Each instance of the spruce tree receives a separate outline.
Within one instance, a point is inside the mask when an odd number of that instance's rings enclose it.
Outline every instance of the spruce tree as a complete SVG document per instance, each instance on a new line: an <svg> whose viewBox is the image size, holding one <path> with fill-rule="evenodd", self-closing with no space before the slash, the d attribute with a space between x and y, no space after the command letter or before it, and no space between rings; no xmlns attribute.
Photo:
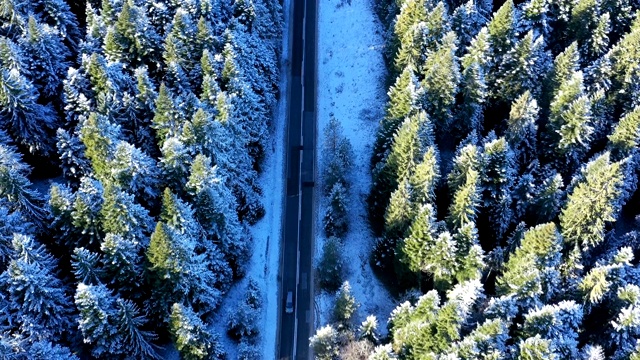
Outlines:
<svg viewBox="0 0 640 360"><path fill-rule="evenodd" d="M511 102L527 90L535 97L540 96L541 92L542 81L546 73L549 66L549 57L545 50L545 40L540 36L534 37L533 31L529 31L526 35L511 48L504 56L498 68L495 81L493 85L495 90L492 95L499 100L507 102Z"/></svg>
<svg viewBox="0 0 640 360"><path fill-rule="evenodd" d="M208 157L198 154L191 166L189 178L186 187L190 196L192 197L197 219L209 236L216 240L229 263L234 270L235 275L240 274L248 252L247 236L244 228L237 215L236 210L235 198L223 180L219 177L217 168L212 166Z"/></svg>
<svg viewBox="0 0 640 360"><path fill-rule="evenodd" d="M183 305L179 303L174 303L171 308L171 314L169 324L174 343L183 358L187 360L214 359L222 359L226 357L218 341L218 336L210 332L202 321L194 311L187 305Z"/></svg>
<svg viewBox="0 0 640 360"><path fill-rule="evenodd" d="M505 135L507 141L514 154L514 159L520 169L524 169L532 161L537 158L537 135L539 112L539 107L535 98L533 98L530 92L527 91L521 95L512 103L511 108L507 122L507 129Z"/></svg>
<svg viewBox="0 0 640 360"><path fill-rule="evenodd" d="M22 51L25 55L26 65L30 74L39 93L47 97L53 97L60 91L64 74L65 74L69 64L66 59L70 54L69 49L62 43L62 39L59 35L56 30L45 24L39 23L34 16L29 16L27 25L23 35L18 41Z"/></svg>
<svg viewBox="0 0 640 360"><path fill-rule="evenodd" d="M550 340L551 348L562 358L576 358L578 355L578 332L582 323L583 312L581 306L573 301L564 301L553 305L546 305L538 309L530 310L525 316L522 332L524 337L533 337L538 335L545 339Z"/></svg>
<svg viewBox="0 0 640 360"><path fill-rule="evenodd" d="M560 86L557 94L551 102L549 120L547 127L547 133L549 138L559 167L567 167L570 172L584 157L590 146L591 137L594 129L591 123L591 101L584 92L582 73L578 71L573 73L569 80L563 82Z"/></svg>
<svg viewBox="0 0 640 360"><path fill-rule="evenodd" d="M433 206L429 204L425 204L419 208L410 228L409 236L400 243L400 251L401 255L400 260L406 264L410 271L418 273L425 271L427 266L428 254L435 243L435 216Z"/></svg>
<svg viewBox="0 0 640 360"><path fill-rule="evenodd" d="M508 229L513 220L512 201L511 193L513 188L515 172L514 155L504 137L492 140L489 138L484 146L482 165L482 176L481 183L483 194L483 206L488 213L490 221L494 225L493 228L496 239L501 239Z"/></svg>
<svg viewBox="0 0 640 360"><path fill-rule="evenodd" d="M501 62L501 59L512 46L516 42L517 28L519 24L519 17L518 10L516 9L512 0L508 0L494 13L493 17L487 26L491 48L497 65Z"/></svg>
<svg viewBox="0 0 640 360"><path fill-rule="evenodd" d="M610 153L606 152L587 164L581 171L580 179L576 186L568 197L567 201L560 214L560 225L563 236L569 244L576 244L585 250L603 242L607 223L614 222L621 205L619 202L621 198L623 186L626 180L623 171L624 164L620 162L610 162Z"/></svg>
<svg viewBox="0 0 640 360"><path fill-rule="evenodd" d="M561 263L560 252L563 247L563 240L554 223L546 223L529 229L525 233L520 245L510 257L504 266L503 274L497 278L496 291L498 295L514 295L519 307L526 309L545 303L558 291L559 279L558 267Z"/></svg>
<svg viewBox="0 0 640 360"><path fill-rule="evenodd" d="M461 59L461 63L462 69L460 79L461 86L460 91L464 99L458 110L457 119L455 126L460 128L461 133L467 133L473 131L481 131L483 126L484 116L483 112L488 91L487 76L491 60L487 29L484 27L471 42L467 52Z"/></svg>
<svg viewBox="0 0 640 360"><path fill-rule="evenodd" d="M47 155L54 149L51 133L58 124L58 120L54 108L49 104L43 105L38 102L39 93L32 83L16 70L7 70L0 67L0 122L15 138L19 143L27 148L29 152Z"/></svg>
<svg viewBox="0 0 640 360"><path fill-rule="evenodd" d="M623 115L613 130L613 132L608 136L609 142L609 146L615 158L620 159L630 155L635 155L637 147L640 142L640 107L635 107L632 111Z"/></svg>
<svg viewBox="0 0 640 360"><path fill-rule="evenodd" d="M351 287L348 281L345 281L342 285L338 291L336 297L336 299L333 311L333 317L334 321L338 323L340 328L350 328L352 324L351 323L351 319L357 309L358 305L355 298L351 292Z"/></svg>
<svg viewBox="0 0 640 360"><path fill-rule="evenodd" d="M381 121L380 127L376 136L372 160L373 167L384 158L391 147L393 136L404 120L411 112L417 99L417 80L415 76L413 67L407 65L396 79L394 85L391 86L388 93L389 101L386 106L385 116Z"/></svg>
<svg viewBox="0 0 640 360"><path fill-rule="evenodd" d="M44 247L38 243L30 236L15 234L13 240L13 253L6 269L0 276L0 280L5 296L6 307L4 316L8 316L12 327L19 328L19 331L35 340L58 340L65 333L72 328L72 307L71 302L66 293L66 287L57 275L57 263Z"/></svg>
<svg viewBox="0 0 640 360"><path fill-rule="evenodd" d="M469 223L475 222L480 204L480 178L478 172L470 168L466 174L466 178L462 184L456 189L451 203L449 207L449 214L447 218L447 221L452 228L457 230L466 224Z"/></svg>
<svg viewBox="0 0 640 360"><path fill-rule="evenodd" d="M452 107L455 102L455 97L457 92L460 79L460 75L458 59L455 55L457 47L455 33L449 32L445 36L440 47L435 51L429 54L425 62L424 78L421 84L424 91L424 107L429 115L432 119L438 134L442 134L445 129L451 124L452 118Z"/></svg>

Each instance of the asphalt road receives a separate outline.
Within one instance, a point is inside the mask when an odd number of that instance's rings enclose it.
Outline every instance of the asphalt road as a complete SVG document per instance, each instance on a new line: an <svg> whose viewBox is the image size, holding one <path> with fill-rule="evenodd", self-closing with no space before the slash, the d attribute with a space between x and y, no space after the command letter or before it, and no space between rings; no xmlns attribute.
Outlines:
<svg viewBox="0 0 640 360"><path fill-rule="evenodd" d="M278 359L310 359L309 339L313 330L313 283L312 278L314 199L316 123L316 77L316 26L317 0L293 0L291 63L290 69L289 110L287 126L287 174L284 227L283 256L281 272L280 312ZM291 315L285 312L286 295L289 291L293 291L294 303L294 311Z"/></svg>

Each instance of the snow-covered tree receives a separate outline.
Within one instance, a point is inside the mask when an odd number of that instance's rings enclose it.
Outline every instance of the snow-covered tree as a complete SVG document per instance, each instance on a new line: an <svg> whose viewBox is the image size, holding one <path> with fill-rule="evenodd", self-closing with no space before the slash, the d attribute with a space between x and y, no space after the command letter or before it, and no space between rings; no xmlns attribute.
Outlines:
<svg viewBox="0 0 640 360"><path fill-rule="evenodd" d="M206 325L189 306L176 303L171 306L171 315L169 321L170 330L176 347L184 359L189 360L214 359L221 359L225 358L225 354L218 341L218 336L208 330Z"/></svg>
<svg viewBox="0 0 640 360"><path fill-rule="evenodd" d="M445 35L442 44L438 50L429 54L425 62L424 78L421 84L424 91L424 106L428 114L433 120L436 129L438 133L442 133L451 124L452 118L452 107L455 102L455 97L457 92L460 79L459 62L455 55L457 47L455 33L450 32Z"/></svg>
<svg viewBox="0 0 640 360"><path fill-rule="evenodd" d="M315 357L320 360L332 360L339 354L338 333L330 324L318 329L309 341Z"/></svg>
<svg viewBox="0 0 640 360"><path fill-rule="evenodd" d="M0 276L0 282L4 298L2 302L6 306L3 310L2 322L8 321L10 325L20 332L36 340L57 340L72 327L72 303L66 292L66 287L57 275L57 263L44 247L38 243L30 236L15 234L13 240L13 252L9 263L6 269Z"/></svg>
<svg viewBox="0 0 640 360"><path fill-rule="evenodd" d="M528 309L534 306L543 304L554 296L558 289L560 279L558 269L561 263L560 252L563 246L562 238L554 223L546 223L529 229L525 232L520 245L510 257L504 266L503 274L496 279L496 292L500 295L513 295L521 308Z"/></svg>
<svg viewBox="0 0 640 360"><path fill-rule="evenodd" d="M568 196L568 199L560 214L560 224L562 235L569 244L576 244L585 249L591 248L604 240L605 227L607 223L614 222L621 205L619 202L623 194L623 187L626 181L623 170L624 163L610 161L610 155L607 151L590 162L582 169L578 184Z"/></svg>
<svg viewBox="0 0 640 360"><path fill-rule="evenodd" d="M339 328L351 328L351 319L357 309L358 304L355 298L351 292L351 287L348 281L345 281L341 286L337 293L333 313L333 320L339 324Z"/></svg>

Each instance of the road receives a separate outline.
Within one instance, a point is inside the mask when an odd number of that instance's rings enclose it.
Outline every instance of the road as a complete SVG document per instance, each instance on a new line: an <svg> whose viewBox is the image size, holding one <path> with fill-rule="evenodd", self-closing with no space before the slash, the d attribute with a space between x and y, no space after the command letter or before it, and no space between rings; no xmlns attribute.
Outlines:
<svg viewBox="0 0 640 360"><path fill-rule="evenodd" d="M278 359L310 359L309 339L313 330L313 283L312 278L314 199L316 126L316 27L317 0L293 0L292 32L291 61L289 80L289 110L287 126L287 158L286 163L287 173L286 196L284 213L283 248L283 261L281 265L280 318L278 337L279 342L278 351ZM285 312L286 295L290 290L294 295L294 311L291 315Z"/></svg>

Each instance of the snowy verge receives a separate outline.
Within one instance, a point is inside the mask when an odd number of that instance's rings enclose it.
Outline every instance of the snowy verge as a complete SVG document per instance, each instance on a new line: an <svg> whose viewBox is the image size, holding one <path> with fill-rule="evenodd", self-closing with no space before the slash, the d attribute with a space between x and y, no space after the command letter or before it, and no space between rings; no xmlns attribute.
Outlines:
<svg viewBox="0 0 640 360"><path fill-rule="evenodd" d="M374 240L367 223L365 199L371 184L369 166L376 129L383 112L386 97L384 88L385 68L382 55L384 44L382 27L375 14L371 0L324 0L319 3L318 24L318 148L321 149L324 138L324 130L331 117L335 117L343 126L344 134L352 144L355 156L353 170L350 177L351 185L348 203L350 207L348 211L349 231L343 239L344 247L343 255L347 265L346 280L350 282L353 293L360 305L355 317L357 325L369 315L376 315L380 324L384 324L393 308L393 302L390 295L373 273L369 263L369 259ZM321 293L316 295L316 328L329 322L334 295ZM320 256L324 239L321 222L327 202L317 193L316 244L316 264ZM322 164L322 151L318 150L318 164ZM385 326L380 326L380 331L385 332Z"/></svg>

